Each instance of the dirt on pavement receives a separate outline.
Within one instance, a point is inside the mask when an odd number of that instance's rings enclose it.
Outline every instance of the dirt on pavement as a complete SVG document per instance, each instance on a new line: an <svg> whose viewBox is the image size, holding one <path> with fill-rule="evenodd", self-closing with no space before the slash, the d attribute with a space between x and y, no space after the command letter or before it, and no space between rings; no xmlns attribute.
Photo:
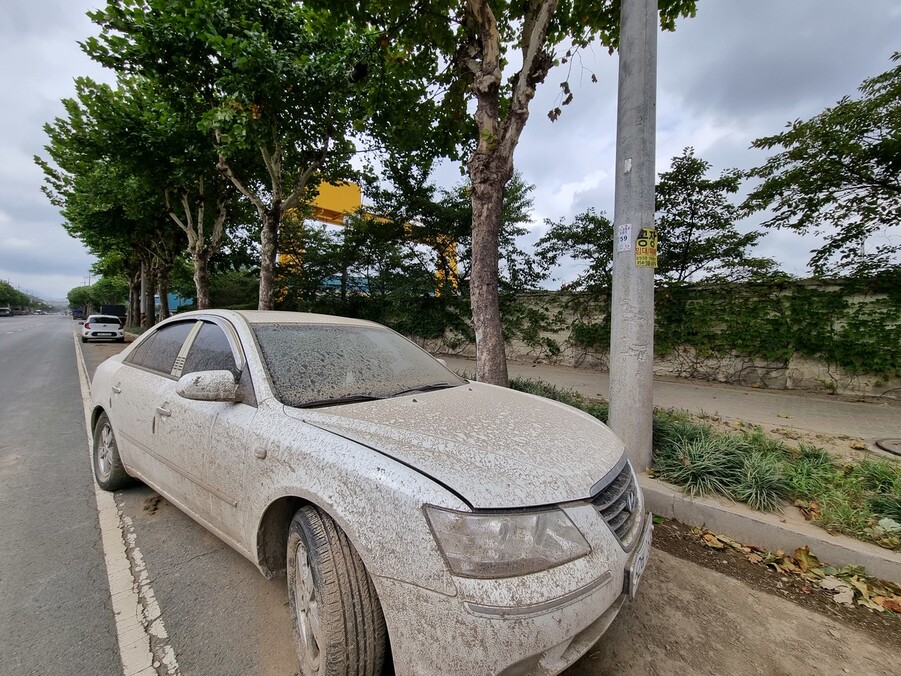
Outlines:
<svg viewBox="0 0 901 676"><path fill-rule="evenodd" d="M734 675L837 676L848 674L864 676L901 675L898 640L890 631L876 633L808 605L795 602L770 582L759 588L755 571L743 579L744 570L720 563L704 566L711 571L699 576L697 567L711 562L712 554L672 533L660 525L656 534L656 546L636 599L625 605L616 621L596 646L575 665L565 672L565 676L704 675ZM691 558L681 558L661 549L673 546ZM719 565L735 576L715 571ZM734 563L752 567L746 560Z"/></svg>

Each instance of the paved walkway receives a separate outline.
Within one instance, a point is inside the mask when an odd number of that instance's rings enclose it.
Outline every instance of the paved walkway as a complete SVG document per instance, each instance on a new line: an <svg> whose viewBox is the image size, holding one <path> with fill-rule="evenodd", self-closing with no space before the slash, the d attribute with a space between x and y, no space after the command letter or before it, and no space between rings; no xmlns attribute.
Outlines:
<svg viewBox="0 0 901 676"><path fill-rule="evenodd" d="M730 420L740 420L758 425L789 427L808 432L838 436L845 435L871 442L881 438L901 438L901 403L894 401L860 402L808 392L765 390L686 380L654 380L654 402L656 406L714 414ZM558 366L511 363L507 365L511 376L541 380L588 396L609 399L609 374L601 372ZM463 358L444 357L449 367L456 371L473 375L475 371L475 361Z"/></svg>

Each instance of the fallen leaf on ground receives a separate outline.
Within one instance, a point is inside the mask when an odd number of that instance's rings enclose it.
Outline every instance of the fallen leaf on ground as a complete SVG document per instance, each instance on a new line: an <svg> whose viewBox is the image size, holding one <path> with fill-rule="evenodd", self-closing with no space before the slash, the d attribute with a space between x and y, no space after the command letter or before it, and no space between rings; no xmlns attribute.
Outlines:
<svg viewBox="0 0 901 676"><path fill-rule="evenodd" d="M850 448L854 450L867 450L867 445L861 441L855 440L850 443Z"/></svg>
<svg viewBox="0 0 901 676"><path fill-rule="evenodd" d="M897 613L901 613L901 597L885 598L886 597L877 596L872 600L887 610L889 610Z"/></svg>
<svg viewBox="0 0 901 676"><path fill-rule="evenodd" d="M820 562L816 556L812 554L808 546L806 544L805 546L796 550L793 557L798 561L798 565L802 571L806 572L811 569L820 567Z"/></svg>
<svg viewBox="0 0 901 676"><path fill-rule="evenodd" d="M833 600L837 603L845 605L852 605L854 598L854 593L852 588L845 586L845 588L838 592L833 596Z"/></svg>
<svg viewBox="0 0 901 676"><path fill-rule="evenodd" d="M820 582L820 587L826 590L835 590L841 587L850 587L848 585L836 577L832 576L828 576Z"/></svg>
<svg viewBox="0 0 901 676"><path fill-rule="evenodd" d="M706 546L718 549L723 549L725 546L716 536L711 533L705 533L703 536L703 541Z"/></svg>

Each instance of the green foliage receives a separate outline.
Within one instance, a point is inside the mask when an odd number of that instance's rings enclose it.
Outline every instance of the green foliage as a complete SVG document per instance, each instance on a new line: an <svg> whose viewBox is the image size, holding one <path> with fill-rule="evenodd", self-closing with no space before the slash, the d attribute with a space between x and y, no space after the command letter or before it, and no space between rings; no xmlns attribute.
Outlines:
<svg viewBox="0 0 901 676"><path fill-rule="evenodd" d="M80 308L90 311L99 311L101 306L107 304L125 304L128 298L129 292L127 280L119 276L105 276L96 282L88 286L75 287L68 292L67 299L71 308Z"/></svg>
<svg viewBox="0 0 901 676"><path fill-rule="evenodd" d="M786 228L802 233L813 232L824 237L825 244L813 252L810 265L816 274L845 274L868 275L880 270L897 269L901 245L897 237L882 237L871 243L867 239L901 223L901 72L901 53L896 53L892 60L899 64L884 73L863 81L858 99L845 97L834 106L806 121L797 120L788 124L785 132L755 140L753 147L779 151L749 175L763 181L747 198L746 205L751 210L770 210L775 214L763 224L769 227Z"/></svg>
<svg viewBox="0 0 901 676"><path fill-rule="evenodd" d="M0 280L0 307L30 307L35 303L28 295L21 292L5 281Z"/></svg>
<svg viewBox="0 0 901 676"><path fill-rule="evenodd" d="M762 232L739 233L734 224L742 217L742 210L730 201L730 197L739 191L741 175L737 170L724 171L718 179L707 178L711 164L695 156L693 148L686 148L681 155L673 158L670 169L662 173L656 187L656 202L659 251L656 277L665 284L681 284L692 279L726 279L732 281L753 277L771 271L776 264L770 259L752 257L749 252L759 242Z"/></svg>
<svg viewBox="0 0 901 676"><path fill-rule="evenodd" d="M256 309L259 287L259 277L251 271L245 269L227 271L211 275L210 282L211 307L237 309Z"/></svg>
<svg viewBox="0 0 901 676"><path fill-rule="evenodd" d="M783 474L782 463L778 457L766 452L753 452L744 456L738 479L733 489L732 493L736 499L747 504L754 509L761 511L774 511L778 508L780 501L787 493L787 485Z"/></svg>
<svg viewBox="0 0 901 676"><path fill-rule="evenodd" d="M742 284L696 285L675 285L659 289L655 295L655 355L665 357L683 346L693 348L700 359L741 357L764 360L779 368L785 367L793 355L800 355L840 367L848 372L890 376L901 375L901 286L892 275L866 280L843 280L825 284L777 279ZM585 350L602 351L609 347L609 323L591 318L573 322L570 341ZM606 305L601 305L600 314L605 317Z"/></svg>

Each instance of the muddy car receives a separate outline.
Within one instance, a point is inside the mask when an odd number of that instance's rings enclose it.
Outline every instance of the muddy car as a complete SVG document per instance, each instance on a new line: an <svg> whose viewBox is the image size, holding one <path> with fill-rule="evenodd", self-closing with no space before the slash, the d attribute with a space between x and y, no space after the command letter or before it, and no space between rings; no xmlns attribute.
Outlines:
<svg viewBox="0 0 901 676"><path fill-rule="evenodd" d="M414 344L383 326L363 321L300 313L204 311L183 314L161 323L97 369L91 389L95 479L103 489L119 490L140 479L249 559L267 578L285 574L301 673L379 674L388 661L398 674L555 674L572 664L599 639L638 584L648 556L652 525L622 443L607 427L585 413L553 401L460 378Z"/></svg>

